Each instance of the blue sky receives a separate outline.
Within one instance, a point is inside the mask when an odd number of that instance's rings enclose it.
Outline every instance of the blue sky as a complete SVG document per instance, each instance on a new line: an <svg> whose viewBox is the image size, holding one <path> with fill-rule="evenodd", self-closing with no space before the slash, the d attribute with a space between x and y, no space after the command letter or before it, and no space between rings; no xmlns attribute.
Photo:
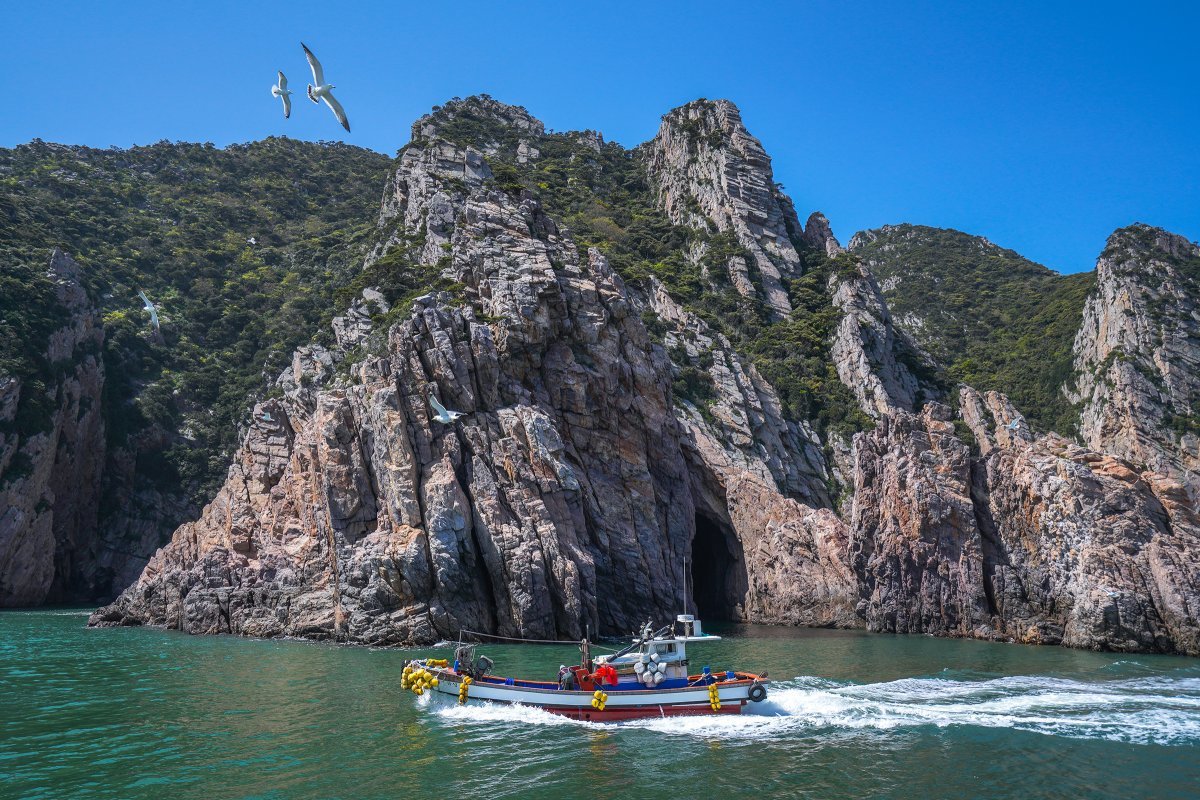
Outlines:
<svg viewBox="0 0 1200 800"><path fill-rule="evenodd" d="M1109 232L1138 220L1200 239L1200 66L1194 38L1200 26L1200 4L740 2L584 3L319 3L282 0L270 3L13 3L6 8L0 71L5 77L0 147L35 139L99 146L145 144L163 139L231 143L280 134L307 139L339 139L392 154L407 141L410 123L437 102L480 92L526 107L554 130L593 128L629 147L652 137L662 113L699 96L736 101L751 132L762 140L799 212L825 211L843 242L855 231L901 221L955 228L982 235L1062 272L1091 268ZM308 77L300 40L319 54L353 124L351 135L301 95ZM268 90L279 67L300 91L292 119L284 121Z"/></svg>

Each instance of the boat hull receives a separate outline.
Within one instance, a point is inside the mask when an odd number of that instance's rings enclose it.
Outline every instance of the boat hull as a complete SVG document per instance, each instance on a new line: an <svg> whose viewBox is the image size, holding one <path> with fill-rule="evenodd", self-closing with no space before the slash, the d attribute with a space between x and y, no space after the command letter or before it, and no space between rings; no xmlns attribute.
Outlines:
<svg viewBox="0 0 1200 800"><path fill-rule="evenodd" d="M740 674L737 679L712 684L720 701L715 709L711 702L710 685L702 683L671 689L646 689L630 688L627 684L604 687L607 698L602 709L593 706L594 693L590 690L562 690L553 684L527 681L508 683L502 678L487 676L469 683L464 700L468 703L483 701L525 705L577 720L604 722L674 716L689 716L723 714L740 714L750 700L751 688L760 684L755 676ZM462 676L449 669L433 669L439 684L430 691L459 698Z"/></svg>

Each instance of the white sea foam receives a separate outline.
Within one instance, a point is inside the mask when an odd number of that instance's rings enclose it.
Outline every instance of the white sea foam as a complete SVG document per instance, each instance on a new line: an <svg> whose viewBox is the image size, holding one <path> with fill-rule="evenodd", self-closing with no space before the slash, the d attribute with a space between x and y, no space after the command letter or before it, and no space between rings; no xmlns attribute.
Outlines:
<svg viewBox="0 0 1200 800"><path fill-rule="evenodd" d="M434 699L427 695L418 699L420 703L428 707L441 719L448 722L487 723L514 723L549 726L560 726L564 725L585 726L589 724L529 706L488 702L472 702L465 705L459 705L452 700Z"/></svg>
<svg viewBox="0 0 1200 800"><path fill-rule="evenodd" d="M847 684L807 677L772 684L767 701L748 705L743 715L656 718L619 723L614 727L650 730L671 735L734 738L780 738L880 732L889 730L965 726L1015 729L1049 735L1171 745L1200 744L1200 678L1161 677L1092 682L1036 676L1017 676L983 680L956 680L945 678L913 678L875 684ZM496 704L441 705L436 711L443 720L461 722L591 726L596 723L577 722L533 708Z"/></svg>

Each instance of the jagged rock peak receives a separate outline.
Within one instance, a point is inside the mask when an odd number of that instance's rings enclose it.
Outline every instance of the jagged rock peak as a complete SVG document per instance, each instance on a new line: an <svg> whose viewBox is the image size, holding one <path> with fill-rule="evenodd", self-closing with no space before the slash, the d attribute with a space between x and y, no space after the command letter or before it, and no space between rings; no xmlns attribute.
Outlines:
<svg viewBox="0 0 1200 800"><path fill-rule="evenodd" d="M440 106L435 106L430 113L419 118L412 126L412 139L416 141L439 137L457 141L474 129L481 133L494 128L507 129L518 136L542 136L545 132L544 124L529 113L524 107L505 104L484 93L462 99L454 98ZM501 144L497 142L478 141L473 143L486 150L488 144Z"/></svg>
<svg viewBox="0 0 1200 800"><path fill-rule="evenodd" d="M793 239L803 233L791 203L775 184L770 160L760 142L746 130L736 105L726 100L713 101L701 99L673 110L663 117L657 136L642 149L662 207L674 223L711 231L732 234L740 250L726 260L731 283L745 297L760 297L778 316L786 316L792 309L782 280L800 275L803 267Z"/></svg>
<svg viewBox="0 0 1200 800"><path fill-rule="evenodd" d="M828 256L832 257L844 251L833 233L829 222L823 213L818 211L812 213L805 224L801 239L805 244L814 249L823 252Z"/></svg>
<svg viewBox="0 0 1200 800"><path fill-rule="evenodd" d="M1160 228L1137 224L1113 232L1097 263L1096 285L1085 305L1082 324L1074 342L1076 384L1067 391L1073 402L1083 402L1079 430L1089 446L1184 481L1196 499L1200 480L1200 297L1200 246Z"/></svg>
<svg viewBox="0 0 1200 800"><path fill-rule="evenodd" d="M1163 257L1179 260L1200 259L1200 245L1190 241L1185 237L1145 223L1136 222L1131 225L1114 231L1107 241L1104 255L1114 250L1124 250L1155 257Z"/></svg>

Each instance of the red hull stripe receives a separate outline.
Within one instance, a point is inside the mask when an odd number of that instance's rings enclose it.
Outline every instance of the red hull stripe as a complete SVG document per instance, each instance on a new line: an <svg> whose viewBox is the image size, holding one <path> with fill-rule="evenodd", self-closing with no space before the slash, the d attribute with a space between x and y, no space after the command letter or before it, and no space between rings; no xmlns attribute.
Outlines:
<svg viewBox="0 0 1200 800"><path fill-rule="evenodd" d="M572 719L595 722L612 722L636 719L657 718L675 716L698 716L722 714L741 714L744 703L740 702L722 703L720 710L713 710L708 704L623 707L609 707L602 711L591 708L584 708L541 706L543 710Z"/></svg>

